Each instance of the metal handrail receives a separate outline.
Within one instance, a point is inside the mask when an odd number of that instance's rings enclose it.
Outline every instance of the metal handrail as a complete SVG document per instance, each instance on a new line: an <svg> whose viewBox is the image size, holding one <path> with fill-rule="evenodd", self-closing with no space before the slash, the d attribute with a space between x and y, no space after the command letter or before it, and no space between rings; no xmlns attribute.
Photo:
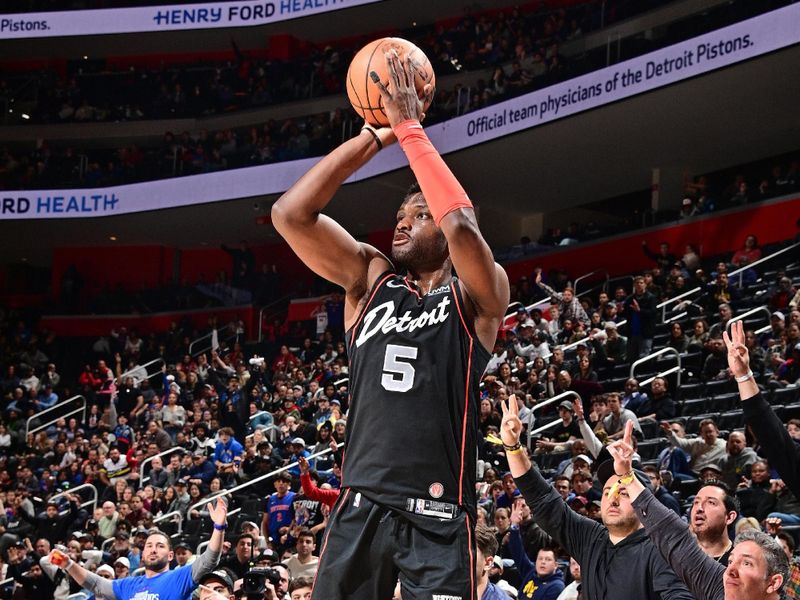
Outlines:
<svg viewBox="0 0 800 600"><path fill-rule="evenodd" d="M583 343L585 344L591 338L587 337L576 341L569 344L558 346L562 351L566 351ZM616 324L618 328L623 325L627 324L627 320L625 319Z"/></svg>
<svg viewBox="0 0 800 600"><path fill-rule="evenodd" d="M514 308L514 310L517 306L524 307L522 303L518 301L510 302L506 309L505 314L507 316L511 315L511 309Z"/></svg>
<svg viewBox="0 0 800 600"><path fill-rule="evenodd" d="M577 298L578 294L578 282L584 279L586 279L598 273L605 273L606 286L609 280L609 274L608 270L604 269L599 269L586 274L582 275L575 279L572 286L574 294Z"/></svg>
<svg viewBox="0 0 800 600"><path fill-rule="evenodd" d="M267 411L262 410L258 410L255 414L249 417L249 421L251 421L257 417L258 417L263 414L272 414Z"/></svg>
<svg viewBox="0 0 800 600"><path fill-rule="evenodd" d="M666 324L676 321L685 317L689 314L688 313L687 310L683 312L679 313L663 321L665 325Z"/></svg>
<svg viewBox="0 0 800 600"><path fill-rule="evenodd" d="M730 331L730 328L733 323L737 321L742 320L750 315L762 312L766 313L767 317L767 322L770 323L772 312L765 306L761 306L752 309L740 315L734 317L729 320L726 324L726 331Z"/></svg>
<svg viewBox="0 0 800 600"><path fill-rule="evenodd" d="M110 537L102 542L101 545L101 551L105 552L107 547L111 545L114 541L116 537Z"/></svg>
<svg viewBox="0 0 800 600"><path fill-rule="evenodd" d="M635 378L635 369L642 364L649 362L656 358L665 354L673 354L677 361L677 369L673 367L664 372L660 372L653 377L647 380L647 383L651 382L655 377L662 377L675 372L677 373L676 389L680 387L681 383L682 361L680 353L674 348L670 347L665 347L637 360L631 365L629 378Z"/></svg>
<svg viewBox="0 0 800 600"><path fill-rule="evenodd" d="M756 336L757 335L761 335L767 332L772 328L771 324L763 327L755 331Z"/></svg>
<svg viewBox="0 0 800 600"><path fill-rule="evenodd" d="M241 490L251 486L255 483L268 479L282 472L284 472L300 464L296 461L279 468L271 472L261 475L235 487L222 491L214 495L205 498L197 502L189 507L186 512L187 516L191 516L191 511L203 506L209 502L221 497L230 495ZM313 454L305 458L309 461L332 452L331 448L326 449ZM343 447L344 443L338 443L337 448Z"/></svg>
<svg viewBox="0 0 800 600"><path fill-rule="evenodd" d="M507 310L517 305L524 307L528 313L533 309L545 304L550 304L551 298L553 297L549 296L544 299L527 306L524 305L520 302L516 301L508 305ZM507 325L507 321L515 316L515 312L511 313L508 313L504 316L502 324L504 327Z"/></svg>
<svg viewBox="0 0 800 600"><path fill-rule="evenodd" d="M648 385L653 382L657 378L662 378L667 376L673 373L678 373L678 382L677 387L681 386L680 385L680 374L682 367L676 366L666 370L667 371L660 372L645 380L639 383L640 388L642 386Z"/></svg>
<svg viewBox="0 0 800 600"><path fill-rule="evenodd" d="M154 459L157 457L161 457L172 454L176 452L184 453L185 449L181 447L173 447L164 451L152 456L145 458L142 462L140 466L139 475L139 481L141 486L147 481L149 481L150 477L144 477L144 471L145 465L149 464Z"/></svg>
<svg viewBox="0 0 800 600"><path fill-rule="evenodd" d="M560 419L557 419L552 422L546 424L530 432L528 436L528 441L528 447L530 453L530 441L533 435L552 428L559 424L561 422Z"/></svg>
<svg viewBox="0 0 800 600"><path fill-rule="evenodd" d="M274 432L279 431L279 427L273 424L269 426L257 429L257 431L261 431L267 435L268 435L270 443L274 443L276 440L276 436ZM246 440L255 436L255 432L247 435L245 438Z"/></svg>
<svg viewBox="0 0 800 600"><path fill-rule="evenodd" d="M85 421L85 406L66 413L57 418L50 421L44 424L38 426L30 430L28 434L32 434L42 430L56 423L62 419L66 419L72 416L82 412L84 415L81 421Z"/></svg>
<svg viewBox="0 0 800 600"><path fill-rule="evenodd" d="M204 353L213 347L210 346L204 347L199 351L195 353L193 350L194 346L206 339L212 339L215 330L217 333L219 340L228 339L228 337L236 337L235 328L230 323L221 328L217 328L211 332L200 337L192 341L189 346L188 353L193 357ZM223 332L230 329L233 330L233 335L226 337L225 338Z"/></svg>
<svg viewBox="0 0 800 600"><path fill-rule="evenodd" d="M263 341L263 317L266 310L282 302L295 296L295 293L289 293L276 300L264 306L259 310L258 319L258 335L257 339L259 343Z"/></svg>
<svg viewBox="0 0 800 600"><path fill-rule="evenodd" d="M153 519L153 524L159 523L168 520L168 517L171 517L170 521L174 522L177 520L178 524L178 529L177 533L182 533L183 520L184 520L183 514L179 511L172 511L160 516ZM177 515L178 519L174 519Z"/></svg>
<svg viewBox="0 0 800 600"><path fill-rule="evenodd" d="M788 251L800 246L800 242L795 243L774 253L762 258L728 273L729 280L734 276L738 274L740 275L739 282L739 288L743 287L743 273L747 270L752 268L762 263L772 259Z"/></svg>
<svg viewBox="0 0 800 600"><path fill-rule="evenodd" d="M631 284L635 280L635 276L633 275L622 275L620 276L614 277L607 280L607 284L609 284L609 289L611 288L610 283L613 282L623 280L631 280ZM608 292L608 290L605 291Z"/></svg>
<svg viewBox="0 0 800 600"><path fill-rule="evenodd" d="M568 390L534 406L529 410L533 413L538 410L553 403L562 401L566 398L573 397L575 401L582 402L580 395L573 391ZM531 442L532 435L553 426L553 422L532 431L528 433L527 445L529 452L531 449ZM558 423L557 419L554 423Z"/></svg>
<svg viewBox="0 0 800 600"><path fill-rule="evenodd" d="M77 412L83 412L82 422L86 422L86 412L88 404L85 397L82 395L76 395L38 413L28 418L26 422L26 436L37 431L39 431L55 423L60 419L71 416ZM83 400L83 407L75 411L70 412L46 423L38 426L32 430L29 428L32 421L40 418L41 416L58 408L63 408L69 403L78 400Z"/></svg>
<svg viewBox="0 0 800 600"><path fill-rule="evenodd" d="M119 378L119 384L121 385L126 377L133 376L132 374L140 369L144 369L145 373L147 373L146 367L156 363L161 362L163 366L166 364L163 358L157 358L148 362L143 365L139 365L122 373ZM147 375L144 380L148 380L158 375L162 371L158 370L151 375Z"/></svg>
<svg viewBox="0 0 800 600"><path fill-rule="evenodd" d="M661 308L662 310L662 322L664 322L666 318L666 307L669 305L697 292L702 291L702 287L698 286L673 298L667 300L656 305L656 309Z"/></svg>
<svg viewBox="0 0 800 600"><path fill-rule="evenodd" d="M587 290L581 292L581 296L585 297L585 296L594 292L599 289L605 291L606 291L606 282L596 284Z"/></svg>
<svg viewBox="0 0 800 600"><path fill-rule="evenodd" d="M68 495L75 495L76 492L82 489L90 489L93 493L93 498L89 501L81 502L79 506L82 508L91 504L93 512L96 508L98 499L98 490L92 483L84 483L69 490L55 494L50 499L50 501L54 501L58 498L67 496Z"/></svg>

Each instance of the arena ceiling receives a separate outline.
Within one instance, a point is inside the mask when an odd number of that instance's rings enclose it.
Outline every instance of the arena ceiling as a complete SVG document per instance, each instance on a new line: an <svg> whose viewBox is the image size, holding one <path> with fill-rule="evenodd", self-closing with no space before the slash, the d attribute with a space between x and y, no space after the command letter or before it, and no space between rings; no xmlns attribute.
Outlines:
<svg viewBox="0 0 800 600"><path fill-rule="evenodd" d="M679 169L696 175L799 149L800 131L800 45L748 62L447 156L447 161L477 204L502 212L511 220L541 212L567 208L649 187L653 168ZM65 245L108 245L112 234L119 244L158 244L190 248L239 238L258 243L278 239L271 225L257 225L256 216L266 214L275 197L260 197L136 215L79 220L5 222L0 228L7 263L25 258L33 264L49 264L52 248ZM327 212L356 234L391 228L398 200L412 179L406 169L344 187ZM502 243L504 231L494 228L485 232L490 242Z"/></svg>

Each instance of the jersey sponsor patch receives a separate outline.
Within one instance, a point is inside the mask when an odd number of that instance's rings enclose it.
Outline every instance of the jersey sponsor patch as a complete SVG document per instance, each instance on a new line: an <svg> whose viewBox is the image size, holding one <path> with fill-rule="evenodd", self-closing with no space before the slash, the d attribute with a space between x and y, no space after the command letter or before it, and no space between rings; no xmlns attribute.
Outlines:
<svg viewBox="0 0 800 600"><path fill-rule="evenodd" d="M430 496L436 499L441 498L444 493L444 487L440 482L435 482L430 485L428 489Z"/></svg>
<svg viewBox="0 0 800 600"><path fill-rule="evenodd" d="M451 289L449 285L444 285L446 286L441 286L430 291L425 295L429 296L436 295L447 292Z"/></svg>

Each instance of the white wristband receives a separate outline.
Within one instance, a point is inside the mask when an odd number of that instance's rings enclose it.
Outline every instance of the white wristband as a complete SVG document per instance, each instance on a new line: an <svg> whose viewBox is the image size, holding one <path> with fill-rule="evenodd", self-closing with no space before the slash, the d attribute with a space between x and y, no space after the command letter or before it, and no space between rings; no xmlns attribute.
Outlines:
<svg viewBox="0 0 800 600"><path fill-rule="evenodd" d="M744 375L739 377L735 377L735 381L738 383L742 383L754 377L752 370L748 370L748 373Z"/></svg>

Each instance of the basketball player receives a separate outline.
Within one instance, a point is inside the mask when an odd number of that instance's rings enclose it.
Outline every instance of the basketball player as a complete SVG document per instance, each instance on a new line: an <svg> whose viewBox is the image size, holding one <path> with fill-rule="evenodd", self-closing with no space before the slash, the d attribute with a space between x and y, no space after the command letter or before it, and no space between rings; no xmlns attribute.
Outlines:
<svg viewBox="0 0 800 600"><path fill-rule="evenodd" d="M312 598L319 600L390 598L399 576L404 600L475 599L475 563L473 533L476 513L475 484L478 386L509 299L509 281L480 234L471 202L420 126L422 106L413 85L413 66L393 53L386 56L391 78L388 88L379 85L391 128L365 128L318 163L278 200L272 210L273 223L301 259L315 272L346 289L345 325L350 365L351 398L341 494L332 511L323 544ZM381 149L397 138L422 190L409 192L398 209L390 259L371 246L359 242L322 212L342 183Z"/></svg>

